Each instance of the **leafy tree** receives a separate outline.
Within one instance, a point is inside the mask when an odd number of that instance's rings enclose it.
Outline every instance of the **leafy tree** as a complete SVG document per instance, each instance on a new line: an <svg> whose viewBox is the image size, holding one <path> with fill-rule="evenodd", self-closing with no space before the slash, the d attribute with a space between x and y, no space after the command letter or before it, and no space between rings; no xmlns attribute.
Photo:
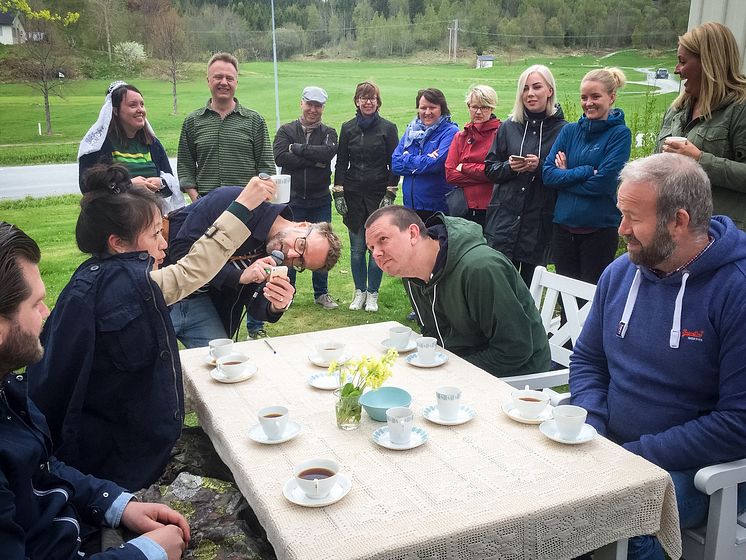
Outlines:
<svg viewBox="0 0 746 560"><path fill-rule="evenodd" d="M65 26L72 24L78 21L80 13L76 12L59 13L53 12L48 9L42 9L36 10L32 9L27 0L0 0L0 12L7 12L12 11L21 13L27 18L31 20L36 20L56 23L60 23Z"/></svg>

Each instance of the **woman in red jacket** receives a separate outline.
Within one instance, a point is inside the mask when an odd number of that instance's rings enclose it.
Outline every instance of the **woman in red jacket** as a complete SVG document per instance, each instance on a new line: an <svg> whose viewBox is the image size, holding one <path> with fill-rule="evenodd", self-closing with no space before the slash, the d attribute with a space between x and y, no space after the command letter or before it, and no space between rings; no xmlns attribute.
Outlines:
<svg viewBox="0 0 746 560"><path fill-rule="evenodd" d="M471 87L465 99L470 115L470 122L465 125L464 130L456 134L451 145L445 165L447 181L458 189L463 189L468 210L460 215L484 227L486 210L492 194L493 184L485 175L485 159L495 137L501 122L493 113L497 103L497 96L493 88L485 85L478 85ZM449 209L454 209L458 206L453 204L453 198L461 195L457 191L448 195Z"/></svg>

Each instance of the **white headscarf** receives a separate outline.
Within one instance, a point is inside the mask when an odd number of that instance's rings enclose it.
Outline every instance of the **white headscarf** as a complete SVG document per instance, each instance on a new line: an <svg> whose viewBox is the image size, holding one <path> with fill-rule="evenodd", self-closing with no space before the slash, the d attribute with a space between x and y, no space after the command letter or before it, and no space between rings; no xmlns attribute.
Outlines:
<svg viewBox="0 0 746 560"><path fill-rule="evenodd" d="M84 136L80 143L77 158L79 159L84 155L98 151L101 149L108 133L113 111L112 102L112 95L113 91L128 84L123 81L115 81L109 86L105 100L100 112L97 120ZM154 137L156 136L147 118L144 122L148 132Z"/></svg>

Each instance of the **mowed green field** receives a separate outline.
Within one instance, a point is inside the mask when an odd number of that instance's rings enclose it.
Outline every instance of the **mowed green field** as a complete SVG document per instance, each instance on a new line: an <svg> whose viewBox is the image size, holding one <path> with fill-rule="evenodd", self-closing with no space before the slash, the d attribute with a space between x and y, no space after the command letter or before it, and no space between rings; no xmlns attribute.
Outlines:
<svg viewBox="0 0 746 560"><path fill-rule="evenodd" d="M528 65L539 63L549 64L558 82L558 97L569 117L579 117L578 90L581 78L589 69L611 65L623 67L630 81L644 81L644 75L633 68L673 68L676 53L672 50L656 58L632 51L624 51L602 59L591 56L532 57L497 63L493 68L477 70L466 63L446 64L421 64L386 61L293 61L279 63L280 121L286 122L298 117L300 92L307 85L319 85L330 93L323 120L336 129L355 114L352 98L356 84L364 80L373 80L381 87L383 100L382 115L396 123L402 132L415 113L416 90L435 86L445 93L455 121L462 126L468 119L464 96L471 84L484 83L496 88L499 100L496 115L503 120L513 106L517 78ZM18 165L40 163L74 161L79 140L98 115L109 80L78 80L64 85L64 98L51 98L53 136L38 135L37 123L45 124L42 97L23 84L0 84L0 165ZM137 86L143 93L150 121L170 156L175 156L181 124L185 115L206 102L209 97L203 64L192 63L188 78L178 84L179 114L172 115L171 85L166 80L121 76L127 81ZM276 125L272 63L242 63L237 96L242 103L256 110L266 118L271 132ZM647 87L630 83L620 94L617 104L624 109L629 121L634 113L642 111ZM672 100L672 94L655 96L655 107L661 113Z"/></svg>
<svg viewBox="0 0 746 560"><path fill-rule="evenodd" d="M280 63L279 70L282 123L297 118L300 92L305 85L320 85L330 94L323 120L336 128L355 114L352 99L356 83L370 79L381 85L383 100L382 114L397 123L401 132L415 113L414 100L417 89L436 86L445 92L456 123L463 125L468 117L463 98L470 85L486 82L498 91L499 105L495 114L504 119L513 105L516 81L523 69L534 63L549 63L558 82L559 98L568 117L577 118L580 112L577 100L580 79L590 68L612 65L623 67L630 81L641 81L645 75L632 69L666 67L673 70L675 54L672 50L663 57L651 58L632 52L623 52L601 60L589 56L548 59L535 57L499 64L490 69L476 70L464 64L409 64L389 62L317 61ZM36 123L44 119L41 98L35 96L27 86L0 84L0 166L75 160L79 140L97 117L109 80L71 82L65 89L66 99L53 99L54 137L38 136ZM342 258L329 277L330 293L340 301L340 310L328 311L312 303L311 273L298 275L298 294L291 310L276 325L268 325L268 332L273 336L389 320L405 321L409 308L400 280L384 275L380 293L380 312L375 314L348 311L354 288L349 266L349 242L346 229L338 215L334 212L333 225L343 242ZM52 306L74 270L85 257L75 247L74 230L78 212L78 195L37 200L0 202L0 220L16 224L38 241L43 253L41 268L48 292L48 305ZM181 123L186 113L205 103L209 96L202 66L194 65L191 79L179 85L179 115L171 116L170 86L166 81L150 79L130 79L144 93L149 119L170 155L175 156ZM242 64L238 94L239 99L265 116L272 131L275 123L272 65L268 63ZM646 86L631 84L623 89L617 104L624 109L630 123L634 114L644 110ZM654 97L655 110L660 116L673 98L673 93Z"/></svg>

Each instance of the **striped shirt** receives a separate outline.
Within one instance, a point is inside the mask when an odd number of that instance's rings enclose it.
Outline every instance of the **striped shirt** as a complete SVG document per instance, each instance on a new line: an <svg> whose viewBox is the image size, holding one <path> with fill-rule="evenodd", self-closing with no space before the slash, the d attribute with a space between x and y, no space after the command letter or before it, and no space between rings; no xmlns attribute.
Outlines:
<svg viewBox="0 0 746 560"><path fill-rule="evenodd" d="M115 140L111 138L112 148L112 162L124 165L128 170L131 177L159 177L159 172L151 158L150 147L134 139L130 139L125 146L118 146Z"/></svg>
<svg viewBox="0 0 746 560"><path fill-rule="evenodd" d="M201 196L221 186L243 186L253 177L261 172L275 174L275 164L267 126L263 117L253 110L243 107L236 101L235 109L222 120L219 114L210 108L210 101L203 107L189 114L184 121L179 142L177 166L178 176L182 189L196 188Z"/></svg>

